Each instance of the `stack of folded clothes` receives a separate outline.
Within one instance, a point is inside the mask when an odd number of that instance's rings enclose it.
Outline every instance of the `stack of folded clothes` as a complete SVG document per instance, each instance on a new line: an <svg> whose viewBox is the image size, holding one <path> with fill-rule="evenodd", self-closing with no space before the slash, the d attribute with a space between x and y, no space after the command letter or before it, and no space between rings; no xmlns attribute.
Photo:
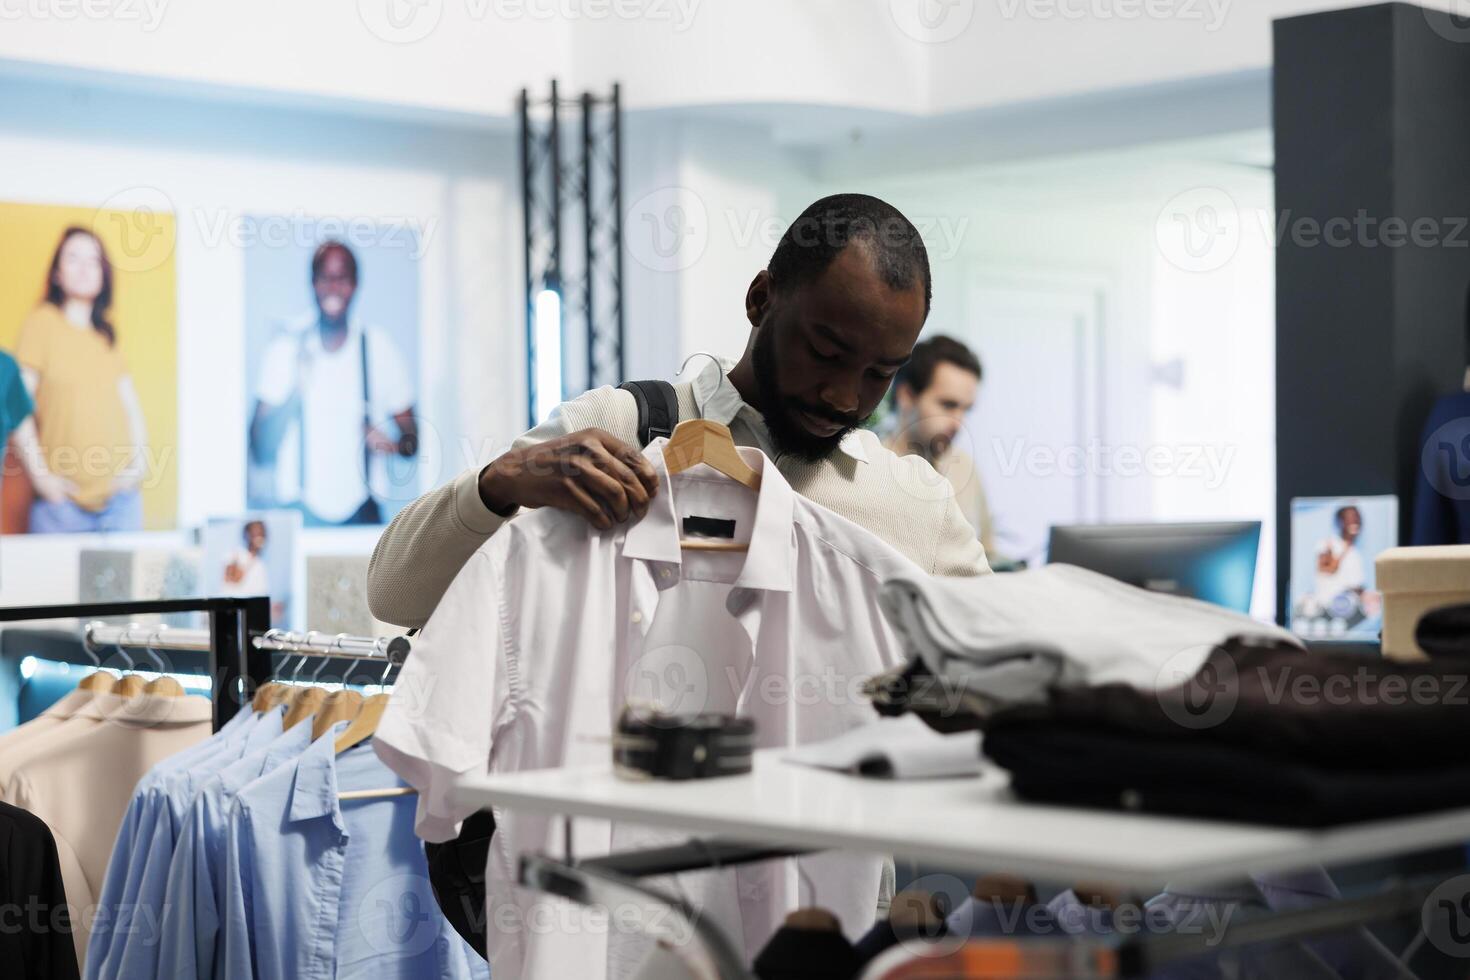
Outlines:
<svg viewBox="0 0 1470 980"><path fill-rule="evenodd" d="M1470 768L1463 749L1470 737L1470 659L1405 663L1343 655L1306 655L1291 649L1250 646L1232 642L1215 649L1194 676L1178 687L1151 692L1120 684L1055 690L1045 705L1017 707L990 717L983 742L985 754L1011 772L1012 786L1020 796L1041 801L1127 808L1203 817L1316 827L1470 805Z"/></svg>
<svg viewBox="0 0 1470 980"><path fill-rule="evenodd" d="M907 667L873 679L868 689L882 714L913 712L940 731L981 729L983 753L1010 772L1014 791L1032 800L1300 826L1321 826L1470 805L1470 765L1463 757L1470 740L1470 651L1412 664L1352 655L1306 654L1298 640L1274 626L1192 600L1157 595L1069 566L1048 566L1031 572L969 580L896 580L885 583L884 610L912 656Z"/></svg>

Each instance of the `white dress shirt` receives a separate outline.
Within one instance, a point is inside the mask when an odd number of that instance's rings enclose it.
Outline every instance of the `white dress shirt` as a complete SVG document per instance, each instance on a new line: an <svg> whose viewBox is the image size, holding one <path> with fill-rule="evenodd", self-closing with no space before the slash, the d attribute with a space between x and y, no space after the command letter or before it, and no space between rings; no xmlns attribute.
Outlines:
<svg viewBox="0 0 1470 980"><path fill-rule="evenodd" d="M605 531L550 507L521 514L488 540L458 574L420 636L373 741L382 759L420 791L416 828L427 841L450 840L468 813L449 800L448 789L460 773L611 764L608 740L623 702L656 703L680 713L719 711L754 718L760 747L788 747L832 737L872 720L875 713L860 693L863 679L901 663L901 650L876 601L884 578L921 575L914 563L855 524L798 495L758 449L740 448L741 456L763 476L759 496L702 465L670 478L658 438L645 451L663 485L641 522ZM487 868L488 949L493 977L625 977L648 950L640 934L614 916L600 916L514 885L519 856L531 852L560 853L560 823L540 814L495 808L497 828ZM680 876L674 889L717 921L752 957L780 924L785 911L814 901L833 910L853 937L871 926L879 890L881 857L828 854L793 860ZM668 841L669 834L585 819L576 823L574 845L580 858ZM694 515L734 521L734 540L749 543L746 553L680 549L682 518Z"/></svg>

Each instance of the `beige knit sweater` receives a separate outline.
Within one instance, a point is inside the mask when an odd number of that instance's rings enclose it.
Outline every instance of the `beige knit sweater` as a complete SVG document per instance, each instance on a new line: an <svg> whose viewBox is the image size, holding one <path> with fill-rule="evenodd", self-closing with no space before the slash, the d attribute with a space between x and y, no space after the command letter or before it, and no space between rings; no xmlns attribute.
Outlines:
<svg viewBox="0 0 1470 980"><path fill-rule="evenodd" d="M817 463L775 454L759 416L736 397L723 371L712 366L700 380L675 384L681 419L707 417L728 425L737 444L761 447L797 492L871 531L932 574L956 577L990 572L983 548L957 505L951 484L919 456L897 456L868 431L855 432L860 459L841 451ZM422 627L464 562L509 518L500 518L485 507L478 493L479 467L473 467L451 483L419 498L398 514L379 539L370 561L367 598L374 617L407 627ZM517 448L587 428L601 428L630 445L637 445L637 408L631 393L602 386L561 405L548 421L515 441Z"/></svg>

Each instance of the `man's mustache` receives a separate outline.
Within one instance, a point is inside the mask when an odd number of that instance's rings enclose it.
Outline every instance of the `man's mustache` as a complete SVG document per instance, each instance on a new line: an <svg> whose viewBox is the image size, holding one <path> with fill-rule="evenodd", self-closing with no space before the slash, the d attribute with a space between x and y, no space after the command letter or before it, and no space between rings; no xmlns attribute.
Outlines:
<svg viewBox="0 0 1470 980"><path fill-rule="evenodd" d="M863 421L863 416L850 416L837 414L827 410L799 403L792 403L795 410L829 422L833 424L850 428L858 425Z"/></svg>

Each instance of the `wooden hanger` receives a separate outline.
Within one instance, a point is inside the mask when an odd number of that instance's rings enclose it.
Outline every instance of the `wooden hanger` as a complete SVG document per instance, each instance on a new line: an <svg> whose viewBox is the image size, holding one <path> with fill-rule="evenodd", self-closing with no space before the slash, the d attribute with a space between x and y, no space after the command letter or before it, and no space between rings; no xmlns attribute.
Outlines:
<svg viewBox="0 0 1470 980"><path fill-rule="evenodd" d="M312 737L313 741L319 738L338 722L356 718L364 704L364 697L356 691L349 689L343 689L328 694L314 715L312 726Z"/></svg>
<svg viewBox="0 0 1470 980"><path fill-rule="evenodd" d="M77 685L78 689L92 692L94 696L111 692L115 686L117 678L109 672L104 670L96 670L82 679Z"/></svg>
<svg viewBox="0 0 1470 980"><path fill-rule="evenodd" d="M388 704L390 695L384 693L373 695L365 700L353 721L338 737L334 745L335 752L339 754L371 737L374 733Z"/></svg>
<svg viewBox="0 0 1470 980"><path fill-rule="evenodd" d="M122 698L129 699L137 696L145 690L147 683L144 679L136 674L129 673L116 682L109 693Z"/></svg>
<svg viewBox="0 0 1470 980"><path fill-rule="evenodd" d="M161 676L147 683L143 691L149 695L165 697L181 697L185 695L185 689L175 678L167 676Z"/></svg>
<svg viewBox="0 0 1470 980"><path fill-rule="evenodd" d="M290 700L288 709L283 720L283 730L288 730L306 718L315 714L328 694L325 689L317 687L304 687L296 690Z"/></svg>
<svg viewBox="0 0 1470 980"><path fill-rule="evenodd" d="M338 737L334 745L335 752L339 754L353 747L372 736L388 704L390 695L383 693L367 698L355 719ZM413 795L417 792L413 787L402 786L379 789L352 790L339 793L339 800L363 800Z"/></svg>
<svg viewBox="0 0 1470 980"><path fill-rule="evenodd" d="M753 491L760 491L761 477L739 454L727 426L705 419L689 419L678 424L664 449L664 457L670 475L681 473L703 463ZM685 538L680 540L680 547L689 550L720 552L748 552L748 543L740 542Z"/></svg>
<svg viewBox="0 0 1470 980"><path fill-rule="evenodd" d="M284 693L277 690L285 686L275 681L268 681L258 687L255 695L252 700L252 709L257 713L263 713L278 704L280 700L272 700Z"/></svg>
<svg viewBox="0 0 1470 980"><path fill-rule="evenodd" d="M664 449L664 457L670 474L677 474L703 463L752 490L758 492L761 482L760 475L739 455L727 426L705 419L689 419L678 424Z"/></svg>

